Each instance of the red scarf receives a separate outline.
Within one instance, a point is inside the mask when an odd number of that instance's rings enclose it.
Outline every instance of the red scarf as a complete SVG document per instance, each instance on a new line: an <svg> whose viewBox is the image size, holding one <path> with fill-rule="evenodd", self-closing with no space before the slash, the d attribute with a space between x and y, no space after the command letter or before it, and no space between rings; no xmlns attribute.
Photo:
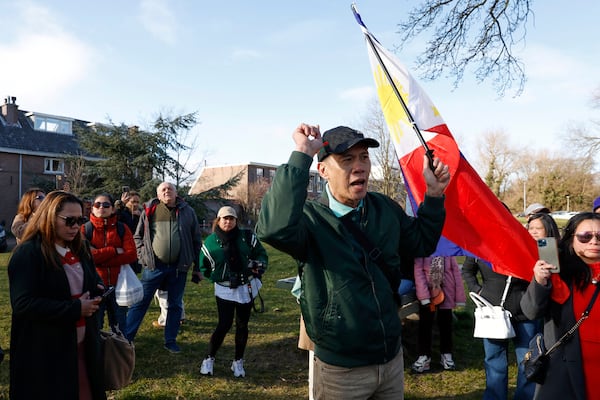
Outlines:
<svg viewBox="0 0 600 400"><path fill-rule="evenodd" d="M552 289L551 290L551 299L557 303L562 304L568 299L570 295L570 291L567 285L560 277L558 273L552 273L551 276Z"/></svg>
<svg viewBox="0 0 600 400"><path fill-rule="evenodd" d="M559 274L552 274L551 277L552 286L551 295L552 300L560 304L562 304L567 300L570 295L570 291L566 283L560 278ZM600 262L596 262L598 263L589 264L591 271L592 279L600 282Z"/></svg>

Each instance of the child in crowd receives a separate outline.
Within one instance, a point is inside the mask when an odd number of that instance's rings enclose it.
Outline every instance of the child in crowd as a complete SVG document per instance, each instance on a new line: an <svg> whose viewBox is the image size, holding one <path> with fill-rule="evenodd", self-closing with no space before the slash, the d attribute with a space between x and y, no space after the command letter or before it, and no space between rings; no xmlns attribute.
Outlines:
<svg viewBox="0 0 600 400"><path fill-rule="evenodd" d="M444 370L455 370L455 364L452 356L453 344L453 319L452 310L459 305L464 305L466 300L463 283L458 265L454 257L433 256L435 257L416 258L414 264L414 275L417 297L420 302L418 336L418 358L413 364L411 368L414 373L421 373L429 371L431 367L433 321L436 314L440 338L441 365Z"/></svg>

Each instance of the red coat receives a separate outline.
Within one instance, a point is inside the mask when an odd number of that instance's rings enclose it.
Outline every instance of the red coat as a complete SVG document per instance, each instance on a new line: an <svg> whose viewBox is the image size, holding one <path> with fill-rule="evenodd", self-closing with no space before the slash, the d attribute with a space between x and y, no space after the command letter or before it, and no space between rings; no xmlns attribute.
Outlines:
<svg viewBox="0 0 600 400"><path fill-rule="evenodd" d="M117 230L117 216L113 215L106 219L97 217L92 214L90 220L94 227L91 241L93 260L97 271L105 284L110 286L115 285L120 271L121 265L133 263L137 258L136 248L132 233L125 224L123 238L119 237ZM85 226L81 225L81 232L85 237ZM117 253L117 248L122 248L124 252L120 254Z"/></svg>

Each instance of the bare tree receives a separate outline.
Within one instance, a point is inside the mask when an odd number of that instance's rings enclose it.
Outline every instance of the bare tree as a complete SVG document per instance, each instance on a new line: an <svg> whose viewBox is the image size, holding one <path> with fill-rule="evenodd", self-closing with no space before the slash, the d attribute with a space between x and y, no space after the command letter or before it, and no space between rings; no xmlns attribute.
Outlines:
<svg viewBox="0 0 600 400"><path fill-rule="evenodd" d="M87 181L86 164L85 160L83 156L67 158L68 167L67 169L68 173L67 180L70 186L70 191L78 195L80 195L84 192L87 187Z"/></svg>
<svg viewBox="0 0 600 400"><path fill-rule="evenodd" d="M600 119L593 119L585 124L581 124L573 125L569 130L566 138L566 142L570 149L572 149L578 154L585 158L590 158L594 159L600 153ZM594 109L600 110L600 87L594 91L591 102Z"/></svg>
<svg viewBox="0 0 600 400"><path fill-rule="evenodd" d="M248 184L248 188L247 199L238 198L238 200L242 206L245 212L247 217L253 221L256 221L261 207L262 200L264 196L268 190L271 182L267 179L263 178Z"/></svg>
<svg viewBox="0 0 600 400"><path fill-rule="evenodd" d="M503 200L514 210L536 202L541 203L553 210L565 210L568 202L570 210L588 210L591 206L593 200L600 192L600 183L591 168L591 158L553 156L543 150L539 152L529 151L516 165L515 169L520 177L511 181L503 195Z"/></svg>
<svg viewBox="0 0 600 400"><path fill-rule="evenodd" d="M380 192L399 202L404 201L406 196L406 192L398 160L391 137L388 132L387 127L383 113L377 99L374 99L368 106L367 114L365 116L362 123L364 132L367 136L372 137L379 141L381 147L370 150L375 160L372 170L372 176L370 185L373 190Z"/></svg>
<svg viewBox="0 0 600 400"><path fill-rule="evenodd" d="M517 83L516 95L522 92L526 78L523 65L519 58L514 55L513 46L525 40L527 19L533 14L530 0L426 0L408 14L407 20L398 24L402 42L404 44L424 31L433 30L433 35L418 60L419 65L424 68L423 78L436 79L447 69L455 79L455 87L461 82L466 68L475 64L475 75L480 82L490 77L497 91L500 95Z"/></svg>
<svg viewBox="0 0 600 400"><path fill-rule="evenodd" d="M510 146L507 133L500 131L485 133L480 139L478 144L480 163L486 164L484 180L486 184L493 192L500 199L510 183L509 179L510 175L514 173L514 167L515 161L518 157L518 151Z"/></svg>

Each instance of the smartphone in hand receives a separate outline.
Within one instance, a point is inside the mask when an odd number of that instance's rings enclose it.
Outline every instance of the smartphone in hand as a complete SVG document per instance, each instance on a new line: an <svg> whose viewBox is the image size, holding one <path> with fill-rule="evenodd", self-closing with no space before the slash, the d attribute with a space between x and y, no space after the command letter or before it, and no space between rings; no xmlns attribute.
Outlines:
<svg viewBox="0 0 600 400"><path fill-rule="evenodd" d="M551 237L543 238L537 240L538 253L539 259L543 260L547 263L555 266L555 268L551 270L552 273L556 273L560 272L557 243L555 238Z"/></svg>
<svg viewBox="0 0 600 400"><path fill-rule="evenodd" d="M115 287L113 286L109 287L108 287L101 296L101 302L104 302L107 297L112 293L115 291Z"/></svg>

